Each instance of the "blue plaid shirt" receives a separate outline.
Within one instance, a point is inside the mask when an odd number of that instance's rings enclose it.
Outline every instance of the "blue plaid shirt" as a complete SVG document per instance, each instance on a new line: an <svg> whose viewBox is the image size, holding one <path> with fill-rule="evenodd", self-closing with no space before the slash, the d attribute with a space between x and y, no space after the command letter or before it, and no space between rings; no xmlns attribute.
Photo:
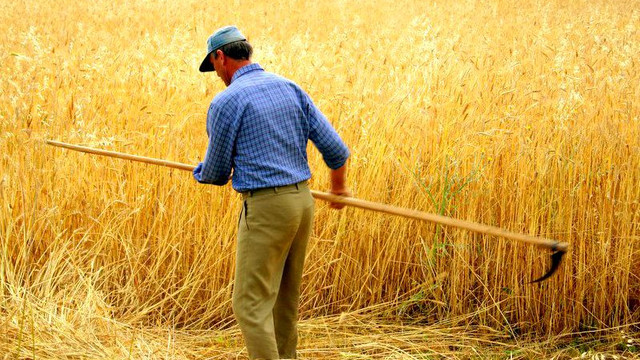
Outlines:
<svg viewBox="0 0 640 360"><path fill-rule="evenodd" d="M288 185L309 179L311 175L307 159L307 143L309 139L316 145L329 169L336 169L344 165L349 155L349 151L332 126L304 91L292 81L264 71L259 64L253 63L236 70L227 89L216 96L211 103L207 117L208 148L204 160L194 171L194 177L198 182L219 185L226 184L233 168L232 187L239 192L268 187Z"/></svg>

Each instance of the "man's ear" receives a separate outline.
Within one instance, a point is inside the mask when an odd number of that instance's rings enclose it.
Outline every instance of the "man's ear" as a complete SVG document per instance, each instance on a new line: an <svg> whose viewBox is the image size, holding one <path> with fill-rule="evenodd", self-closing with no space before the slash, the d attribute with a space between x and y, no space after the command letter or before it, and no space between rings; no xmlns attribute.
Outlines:
<svg viewBox="0 0 640 360"><path fill-rule="evenodd" d="M224 53L219 49L215 51L220 59L221 58L223 65L226 65L227 61L227 59Z"/></svg>

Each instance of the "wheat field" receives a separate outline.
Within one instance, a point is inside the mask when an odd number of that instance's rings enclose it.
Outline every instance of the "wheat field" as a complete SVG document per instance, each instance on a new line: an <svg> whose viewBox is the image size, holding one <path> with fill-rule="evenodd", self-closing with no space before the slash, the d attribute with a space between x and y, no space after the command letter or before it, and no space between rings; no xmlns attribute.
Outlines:
<svg viewBox="0 0 640 360"><path fill-rule="evenodd" d="M559 272L542 284L527 284L548 269L550 252L508 240L352 208L336 211L317 200L315 225L308 252L301 302L301 358L415 359L470 358L619 358L639 356L640 304L640 3L636 1L421 1L271 0L263 2L131 1L0 1L0 64L0 359L227 359L247 356L231 312L236 227L241 201L232 188L198 185L188 172L67 151L44 144L49 139L192 164L202 160L206 147L205 116L210 100L225 87L216 76L197 72L208 35L223 25L237 24L254 47L254 62L301 85L330 120L351 150L348 178L355 197L497 226L512 231L571 243ZM328 171L315 147L309 146L313 190L328 190Z"/></svg>

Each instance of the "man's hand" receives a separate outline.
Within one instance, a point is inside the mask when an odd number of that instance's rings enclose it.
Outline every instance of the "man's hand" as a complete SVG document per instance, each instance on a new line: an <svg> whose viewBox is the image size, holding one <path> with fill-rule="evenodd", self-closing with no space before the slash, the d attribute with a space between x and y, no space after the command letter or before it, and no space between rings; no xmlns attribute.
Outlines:
<svg viewBox="0 0 640 360"><path fill-rule="evenodd" d="M347 197L351 197L352 195L351 191L347 188L345 187L341 189L331 189L330 193L335 195ZM334 209L339 209L337 210L344 208L345 206L344 204L338 203L330 202L330 207Z"/></svg>

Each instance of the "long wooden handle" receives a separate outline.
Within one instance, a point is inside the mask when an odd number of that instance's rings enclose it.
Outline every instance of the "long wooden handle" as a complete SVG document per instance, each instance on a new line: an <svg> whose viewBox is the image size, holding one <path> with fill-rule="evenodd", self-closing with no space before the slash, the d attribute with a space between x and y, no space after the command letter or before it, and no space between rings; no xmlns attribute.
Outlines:
<svg viewBox="0 0 640 360"><path fill-rule="evenodd" d="M569 247L568 243L511 232L497 227L448 217L405 208L367 201L351 197L338 196L329 193L311 190L311 192L314 198L336 203L340 203L349 206L415 219L463 229L479 233L497 236L555 250L566 251ZM66 148L72 150L152 164L164 166L184 170L193 170L195 166L181 163L105 150L69 144L57 141L47 140L46 143L50 145Z"/></svg>
<svg viewBox="0 0 640 360"><path fill-rule="evenodd" d="M351 197L339 196L319 191L311 190L312 195L316 198L331 202L339 203L351 206L394 215L441 224L484 234L492 235L535 245L556 250L565 251L568 249L568 243L511 232L497 227L453 218L421 211L372 202Z"/></svg>
<svg viewBox="0 0 640 360"><path fill-rule="evenodd" d="M46 143L54 146L61 147L77 151L94 154L119 158L134 161L163 166L184 170L192 171L196 166L175 162L152 158L111 151L76 145L50 140L46 140Z"/></svg>

